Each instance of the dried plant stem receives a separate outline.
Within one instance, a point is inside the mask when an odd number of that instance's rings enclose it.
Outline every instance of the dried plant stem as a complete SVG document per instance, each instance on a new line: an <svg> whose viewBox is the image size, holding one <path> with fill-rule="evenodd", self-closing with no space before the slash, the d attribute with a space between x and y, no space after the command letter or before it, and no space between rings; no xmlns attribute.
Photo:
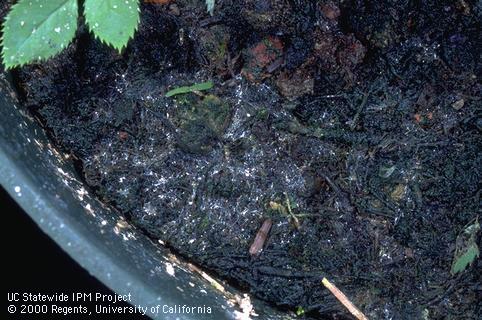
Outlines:
<svg viewBox="0 0 482 320"><path fill-rule="evenodd" d="M262 250L267 237L271 228L272 224L272 220L270 219L266 219L263 223L261 227L258 231L252 244L250 247L249 252L251 255L255 255L259 254Z"/></svg>
<svg viewBox="0 0 482 320"><path fill-rule="evenodd" d="M203 278L209 282L213 287L219 291L224 293L226 291L225 290L224 286L213 278L208 274L194 265L190 263L187 265L190 271L197 273Z"/></svg>
<svg viewBox="0 0 482 320"><path fill-rule="evenodd" d="M343 304L356 319L361 320L368 320L368 319L348 298L348 297L326 278L323 278L322 281L323 285Z"/></svg>

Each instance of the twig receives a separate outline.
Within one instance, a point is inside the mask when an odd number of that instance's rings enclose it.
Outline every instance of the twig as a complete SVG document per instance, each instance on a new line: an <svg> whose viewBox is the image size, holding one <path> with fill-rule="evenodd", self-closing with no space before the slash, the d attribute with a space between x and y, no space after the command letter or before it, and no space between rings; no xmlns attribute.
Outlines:
<svg viewBox="0 0 482 320"><path fill-rule="evenodd" d="M208 274L200 269L196 266L190 263L188 263L187 266L188 267L190 271L197 273L203 278L207 281L216 289L221 292L225 292L225 290L224 286L213 278Z"/></svg>
<svg viewBox="0 0 482 320"><path fill-rule="evenodd" d="M355 129L359 118L368 100L368 98L371 92L371 89L370 91L364 94L362 101L359 106L355 115L350 125L350 129L353 130Z"/></svg>
<svg viewBox="0 0 482 320"><path fill-rule="evenodd" d="M325 180L330 186L337 194L341 193L341 191L339 187L333 182L327 174L323 173L322 172L322 176Z"/></svg>
<svg viewBox="0 0 482 320"><path fill-rule="evenodd" d="M249 252L252 256L257 255L261 252L272 225L272 220L270 219L266 219L258 231L252 244L250 247Z"/></svg>
<svg viewBox="0 0 482 320"><path fill-rule="evenodd" d="M281 277L295 279L313 278L318 279L323 278L321 277L319 272L310 272L298 271L294 271L291 269L278 269L273 267L265 266L261 266L257 268L258 272L264 275L271 276Z"/></svg>
<svg viewBox="0 0 482 320"><path fill-rule="evenodd" d="M349 300L346 295L342 292L333 284L328 280L324 277L322 280L323 285L341 302L356 319L361 320L368 320L368 318Z"/></svg>

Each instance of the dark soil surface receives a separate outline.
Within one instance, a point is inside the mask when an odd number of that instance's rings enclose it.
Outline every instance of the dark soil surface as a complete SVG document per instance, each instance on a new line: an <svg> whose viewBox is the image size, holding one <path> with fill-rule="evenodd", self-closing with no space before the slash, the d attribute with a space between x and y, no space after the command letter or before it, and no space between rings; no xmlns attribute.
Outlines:
<svg viewBox="0 0 482 320"><path fill-rule="evenodd" d="M20 69L15 75L26 106L41 120L59 146L76 156L79 168L98 197L122 211L133 223L155 239L161 239L179 253L259 297L286 310L304 310L307 317L349 320L349 314L321 284L323 276L333 281L370 319L476 319L481 313L481 258L457 275L450 274L458 235L480 215L482 120L480 72L480 25L482 2L467 0L373 1L217 0L213 17L207 13L203 1L178 1L167 4L143 4L141 28L122 55L93 39L82 24L76 41L54 60ZM172 88L210 80L216 84L212 90L165 98L165 93ZM248 252L258 229L268 217L274 222L261 252L254 256Z"/></svg>

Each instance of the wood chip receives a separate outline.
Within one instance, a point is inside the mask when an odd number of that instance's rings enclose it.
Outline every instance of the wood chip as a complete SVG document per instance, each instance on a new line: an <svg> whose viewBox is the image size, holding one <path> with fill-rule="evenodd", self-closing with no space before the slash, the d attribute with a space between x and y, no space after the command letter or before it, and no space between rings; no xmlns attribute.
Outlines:
<svg viewBox="0 0 482 320"><path fill-rule="evenodd" d="M259 254L262 250L267 237L271 228L272 224L272 220L270 219L266 219L258 231L252 244L249 250L250 255L255 255Z"/></svg>

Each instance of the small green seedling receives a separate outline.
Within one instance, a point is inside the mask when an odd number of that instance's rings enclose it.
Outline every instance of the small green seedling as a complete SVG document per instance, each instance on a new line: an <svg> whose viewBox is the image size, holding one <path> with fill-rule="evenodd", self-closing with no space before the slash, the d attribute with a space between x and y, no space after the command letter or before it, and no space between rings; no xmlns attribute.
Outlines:
<svg viewBox="0 0 482 320"><path fill-rule="evenodd" d="M12 7L3 24L2 55L3 64L8 69L34 62L48 59L56 55L68 46L75 36L78 24L79 0L20 0ZM111 46L120 52L133 36L138 26L140 18L139 0L85 0L83 11L88 28L101 41Z"/></svg>
<svg viewBox="0 0 482 320"><path fill-rule="evenodd" d="M466 227L462 232L457 238L456 243L456 247L454 259L451 269L451 273L454 274L464 271L480 254L476 239L477 239L477 235L480 230L480 226L477 220L476 222Z"/></svg>
<svg viewBox="0 0 482 320"><path fill-rule="evenodd" d="M296 315L299 316L303 316L305 313L305 311L303 307L299 306L298 306L296 310Z"/></svg>
<svg viewBox="0 0 482 320"><path fill-rule="evenodd" d="M213 88L213 84L212 80L207 82L197 83L193 85L189 86L184 86L173 89L168 91L165 95L167 97L171 97L176 95L188 93L192 92L208 90L212 88Z"/></svg>
<svg viewBox="0 0 482 320"><path fill-rule="evenodd" d="M298 206L288 195L286 192L284 193L285 199L284 203L274 201L270 201L269 203L269 207L270 209L278 212L282 215L285 216L289 216L291 222L296 229L300 229L300 222L298 218L299 215L296 214L292 211L298 207Z"/></svg>

